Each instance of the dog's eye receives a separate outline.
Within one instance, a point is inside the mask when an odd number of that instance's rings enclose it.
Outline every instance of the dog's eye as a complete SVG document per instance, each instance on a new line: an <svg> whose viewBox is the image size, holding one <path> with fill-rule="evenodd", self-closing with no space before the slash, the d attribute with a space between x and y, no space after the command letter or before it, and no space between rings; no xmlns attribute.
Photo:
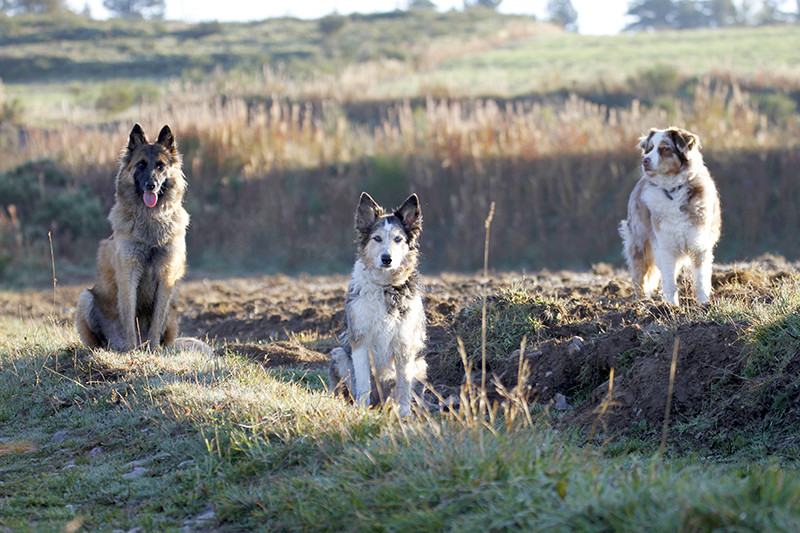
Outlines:
<svg viewBox="0 0 800 533"><path fill-rule="evenodd" d="M156 169L160 172L164 170L166 166L163 162L159 161L156 165Z"/></svg>
<svg viewBox="0 0 800 533"><path fill-rule="evenodd" d="M142 169L146 168L147 164L145 160L140 160L136 165L136 166L138 169Z"/></svg>
<svg viewBox="0 0 800 533"><path fill-rule="evenodd" d="M394 239L394 242L399 243L403 241L402 237L398 236L397 235Z"/></svg>
<svg viewBox="0 0 800 533"><path fill-rule="evenodd" d="M382 243L382 238L379 236L377 235L373 237L373 240L380 243L381 241Z"/></svg>
<svg viewBox="0 0 800 533"><path fill-rule="evenodd" d="M659 153L662 154L669 152L670 150L668 147L664 146L663 146L659 148Z"/></svg>

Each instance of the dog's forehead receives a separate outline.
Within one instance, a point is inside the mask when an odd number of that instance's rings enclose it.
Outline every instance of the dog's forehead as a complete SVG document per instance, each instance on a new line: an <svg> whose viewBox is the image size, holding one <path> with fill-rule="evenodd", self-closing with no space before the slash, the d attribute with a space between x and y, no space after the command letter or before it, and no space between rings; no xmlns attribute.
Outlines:
<svg viewBox="0 0 800 533"><path fill-rule="evenodd" d="M403 230L397 217L392 214L381 217L374 225L371 232L372 234L379 233L389 234L397 232L402 232Z"/></svg>
<svg viewBox="0 0 800 533"><path fill-rule="evenodd" d="M134 150L132 159L137 160L146 159L151 160L155 160L159 158L169 159L169 153L164 147L159 144L145 144L138 147Z"/></svg>
<svg viewBox="0 0 800 533"><path fill-rule="evenodd" d="M657 147L663 144L673 146L672 138L667 130L660 130L655 132L651 139L652 145L653 147Z"/></svg>

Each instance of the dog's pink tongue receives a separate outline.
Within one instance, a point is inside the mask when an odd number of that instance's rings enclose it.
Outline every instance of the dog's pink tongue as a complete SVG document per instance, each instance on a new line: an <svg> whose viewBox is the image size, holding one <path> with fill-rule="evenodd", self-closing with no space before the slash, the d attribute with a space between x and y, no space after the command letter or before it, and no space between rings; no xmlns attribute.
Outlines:
<svg viewBox="0 0 800 533"><path fill-rule="evenodd" d="M149 207L151 208L155 206L157 202L157 194L153 192L144 192L143 199L144 203Z"/></svg>

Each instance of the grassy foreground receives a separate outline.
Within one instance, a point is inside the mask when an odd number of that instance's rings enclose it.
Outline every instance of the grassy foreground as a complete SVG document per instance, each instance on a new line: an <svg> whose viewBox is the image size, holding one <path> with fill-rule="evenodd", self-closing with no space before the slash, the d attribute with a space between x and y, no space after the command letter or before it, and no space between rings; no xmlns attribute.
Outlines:
<svg viewBox="0 0 800 533"><path fill-rule="evenodd" d="M503 408L487 417L475 403L464 402L459 413L400 421L389 411L361 411L325 393L321 374L268 370L234 353L208 357L171 350L163 353L84 351L71 327L6 317L0 319L0 486L0 529L18 531L66 531L128 529L161 530L198 529L288 531L328 530L591 531L796 531L800 526L800 480L794 462L767 458L754 462L734 457L611 453L608 448L588 446L580 434L553 428L554 415L525 407ZM768 303L756 305L751 336L759 354L771 347L784 350L797 322L791 318L798 299L784 294L770 316ZM747 305L733 301L722 307L718 320L742 319Z"/></svg>

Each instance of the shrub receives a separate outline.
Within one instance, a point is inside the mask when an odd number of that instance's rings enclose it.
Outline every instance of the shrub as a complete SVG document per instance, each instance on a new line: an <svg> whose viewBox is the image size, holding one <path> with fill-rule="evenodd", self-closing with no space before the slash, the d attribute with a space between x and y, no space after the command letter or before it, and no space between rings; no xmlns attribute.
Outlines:
<svg viewBox="0 0 800 533"><path fill-rule="evenodd" d="M96 246L96 241L102 234L107 226L101 201L84 183L77 183L73 177L63 171L51 160L41 160L27 163L11 171L0 175L0 211L3 215L0 225L3 230L2 240L5 244L13 241L16 248L45 247L50 233L55 244L61 246L61 253L72 259L83 256Z"/></svg>
<svg viewBox="0 0 800 533"><path fill-rule="evenodd" d="M115 82L103 86L101 93L96 102L96 108L111 112L118 112L126 110L134 105L149 101L156 100L159 95L158 88L154 85L149 83L141 84L133 84L126 82Z"/></svg>

